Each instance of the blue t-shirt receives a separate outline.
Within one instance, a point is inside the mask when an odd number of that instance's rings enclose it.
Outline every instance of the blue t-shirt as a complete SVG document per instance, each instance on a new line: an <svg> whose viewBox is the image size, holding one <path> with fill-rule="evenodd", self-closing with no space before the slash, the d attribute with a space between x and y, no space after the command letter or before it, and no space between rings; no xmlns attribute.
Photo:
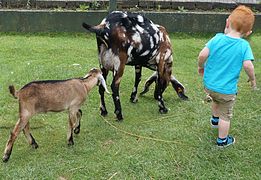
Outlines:
<svg viewBox="0 0 261 180"><path fill-rule="evenodd" d="M209 48L209 55L205 64L204 77L203 76L204 85L207 89L223 94L237 94L237 86L240 73L244 60L254 60L253 54L250 46L248 42L241 38L233 38L226 35L222 33L219 33L209 41L206 45L207 48Z"/></svg>

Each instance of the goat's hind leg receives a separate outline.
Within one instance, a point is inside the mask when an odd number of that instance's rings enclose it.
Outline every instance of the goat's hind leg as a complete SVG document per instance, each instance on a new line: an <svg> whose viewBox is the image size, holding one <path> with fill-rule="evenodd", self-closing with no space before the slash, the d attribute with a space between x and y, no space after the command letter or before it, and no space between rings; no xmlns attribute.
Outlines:
<svg viewBox="0 0 261 180"><path fill-rule="evenodd" d="M183 100L188 100L188 98L185 94L185 89L183 85L172 75L171 76L170 81L172 85L172 86L175 90L178 96Z"/></svg>
<svg viewBox="0 0 261 180"><path fill-rule="evenodd" d="M81 109L79 109L76 115L77 117L76 124L75 122L74 128L74 132L75 134L79 134L80 132L80 124L82 123L80 123L82 115L82 113Z"/></svg>
<svg viewBox="0 0 261 180"><path fill-rule="evenodd" d="M149 89L150 85L154 82L156 82L156 81L158 77L158 76L157 72L155 72L146 80L145 85L142 92L141 91L140 95L143 95L149 91Z"/></svg>
<svg viewBox="0 0 261 180"><path fill-rule="evenodd" d="M2 157L3 162L7 162L9 159L11 155L12 151L13 145L17 137L21 131L25 127L28 122L28 117L20 117L13 130L11 133L6 145L4 152L3 159Z"/></svg>
<svg viewBox="0 0 261 180"><path fill-rule="evenodd" d="M137 65L135 67L135 82L133 90L131 94L130 100L132 103L136 103L138 100L137 94L138 88L138 86L141 80L142 67L143 66Z"/></svg>
<svg viewBox="0 0 261 180"><path fill-rule="evenodd" d="M29 122L28 122L23 130L23 132L25 136L26 137L28 142L32 147L32 148L37 149L38 148L38 144L36 142L34 138L30 132L30 127Z"/></svg>
<svg viewBox="0 0 261 180"><path fill-rule="evenodd" d="M168 112L168 110L165 106L164 99L163 101L163 97L162 95L166 88L167 87L162 84L161 85L158 79L158 83L157 81L154 94L154 98L158 100L159 112L163 114Z"/></svg>

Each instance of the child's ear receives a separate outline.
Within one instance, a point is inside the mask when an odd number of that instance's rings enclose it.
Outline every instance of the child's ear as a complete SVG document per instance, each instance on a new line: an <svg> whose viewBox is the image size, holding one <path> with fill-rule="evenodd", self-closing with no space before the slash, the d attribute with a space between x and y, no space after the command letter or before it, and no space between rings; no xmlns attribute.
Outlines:
<svg viewBox="0 0 261 180"><path fill-rule="evenodd" d="M224 27L229 28L230 25L229 20L227 17L226 22L226 26Z"/></svg>
<svg viewBox="0 0 261 180"><path fill-rule="evenodd" d="M224 34L228 34L229 32L229 31L228 29L230 25L229 20L227 17L226 22L225 29L224 30Z"/></svg>
<svg viewBox="0 0 261 180"><path fill-rule="evenodd" d="M252 30L250 31L248 31L245 35L245 37L247 37L252 34Z"/></svg>

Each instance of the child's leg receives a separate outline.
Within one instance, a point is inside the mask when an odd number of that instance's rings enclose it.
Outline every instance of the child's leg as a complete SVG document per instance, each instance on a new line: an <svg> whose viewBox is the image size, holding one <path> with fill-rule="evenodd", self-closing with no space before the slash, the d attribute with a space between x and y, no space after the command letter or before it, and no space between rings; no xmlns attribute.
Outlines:
<svg viewBox="0 0 261 180"><path fill-rule="evenodd" d="M218 102L217 104L214 100L212 103L212 116L217 117L219 117L219 109Z"/></svg>
<svg viewBox="0 0 261 180"><path fill-rule="evenodd" d="M210 119L210 123L212 128L218 128L219 118L220 113L219 110L219 106L218 102L214 101L213 100L211 106L213 107L211 108L212 112L212 117Z"/></svg>
<svg viewBox="0 0 261 180"><path fill-rule="evenodd" d="M235 102L236 95L221 95L220 98L220 102L218 107L220 115L219 113L218 133L217 144L217 145L221 147L225 147L235 143L235 138L234 138L231 136L229 136L230 122L230 121L232 117L233 106Z"/></svg>
<svg viewBox="0 0 261 180"><path fill-rule="evenodd" d="M219 120L218 127L218 137L222 139L227 137L229 132L230 125L230 121L226 121L220 118Z"/></svg>

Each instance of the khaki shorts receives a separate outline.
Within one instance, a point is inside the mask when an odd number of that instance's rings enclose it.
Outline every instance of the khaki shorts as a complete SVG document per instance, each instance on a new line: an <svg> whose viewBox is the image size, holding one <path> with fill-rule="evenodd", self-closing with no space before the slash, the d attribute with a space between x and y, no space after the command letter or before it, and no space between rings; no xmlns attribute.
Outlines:
<svg viewBox="0 0 261 180"><path fill-rule="evenodd" d="M213 100L213 102L217 104L218 105L219 113L219 118L229 122L232 117L233 113L232 114L234 104L236 99L236 95L234 94L230 95L222 94L216 92L210 91L212 90L205 89L206 91Z"/></svg>

